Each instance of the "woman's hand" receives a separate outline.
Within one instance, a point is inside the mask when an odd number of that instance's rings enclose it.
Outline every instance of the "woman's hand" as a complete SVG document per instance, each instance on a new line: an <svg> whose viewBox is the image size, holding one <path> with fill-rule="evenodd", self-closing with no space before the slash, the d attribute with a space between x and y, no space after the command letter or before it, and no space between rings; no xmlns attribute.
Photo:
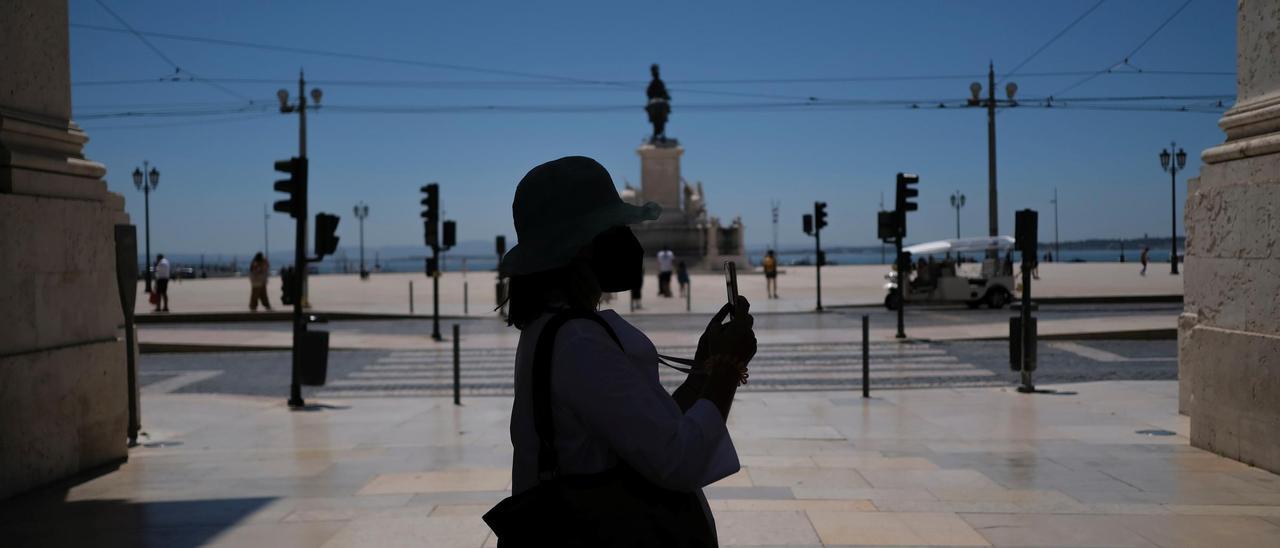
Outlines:
<svg viewBox="0 0 1280 548"><path fill-rule="evenodd" d="M721 323L730 312L730 308L727 304L713 319L700 341L697 359L700 367L709 368L708 378L700 396L714 403L726 420L738 385L746 382L748 363L756 353L757 343L753 329L753 319L749 313L749 302L739 295L737 305L733 310L733 319L726 323Z"/></svg>

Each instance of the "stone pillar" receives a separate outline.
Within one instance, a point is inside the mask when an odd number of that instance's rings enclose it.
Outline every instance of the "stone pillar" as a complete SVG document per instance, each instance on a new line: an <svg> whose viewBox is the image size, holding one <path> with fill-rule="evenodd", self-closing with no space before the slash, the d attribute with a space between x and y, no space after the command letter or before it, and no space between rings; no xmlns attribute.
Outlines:
<svg viewBox="0 0 1280 548"><path fill-rule="evenodd" d="M128 222L121 196L109 193L103 178L105 167L82 157L86 136L71 120L67 3L63 0L8 0L0 14L0 499L86 469L121 460L126 456L127 397L124 343L117 339L117 327L123 320L116 288L113 224Z"/></svg>
<svg viewBox="0 0 1280 548"><path fill-rule="evenodd" d="M637 152L641 158L641 187L640 192L644 200L658 203L663 209L663 217L680 217L681 208L680 159L684 149L674 140L658 143L646 143L638 147Z"/></svg>
<svg viewBox="0 0 1280 548"><path fill-rule="evenodd" d="M1186 206L1187 256L1184 272L1185 307L1179 321L1179 355L1180 409L1191 416L1191 444L1275 472L1280 472L1280 225L1280 32L1280 4L1272 0L1240 0L1238 7L1237 102L1218 123L1227 135L1226 142L1203 152L1200 178L1190 181Z"/></svg>

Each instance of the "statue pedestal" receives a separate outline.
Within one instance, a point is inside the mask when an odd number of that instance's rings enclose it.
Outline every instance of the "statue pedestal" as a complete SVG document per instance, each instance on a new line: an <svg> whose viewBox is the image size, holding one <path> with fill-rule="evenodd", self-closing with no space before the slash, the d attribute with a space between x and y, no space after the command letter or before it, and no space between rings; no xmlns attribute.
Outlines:
<svg viewBox="0 0 1280 548"><path fill-rule="evenodd" d="M63 0L17 0L7 3L0 21L0 58L9 63L0 82L0 327L0 455L0 499L82 471L125 459L128 415L125 344L117 339L117 328L123 321L116 281L114 224L128 222L121 197L106 190L103 165L84 159L81 149L88 138L70 120L67 2Z"/></svg>
<svg viewBox="0 0 1280 548"><path fill-rule="evenodd" d="M1280 245L1280 140L1280 38L1274 31L1280 27L1280 12L1270 0L1242 0L1238 8L1238 101L1218 123L1227 135L1226 143L1204 151L1199 178L1189 180L1185 214L1187 240L1184 273L1185 308L1179 320L1179 409L1190 416L1191 444L1280 474L1280 378L1280 315Z"/></svg>
<svg viewBox="0 0 1280 548"><path fill-rule="evenodd" d="M728 227L721 227L718 218L707 216L699 190L696 199L690 197L690 203L685 203L685 195L694 196L692 187L685 191L680 168L680 158L685 151L674 138L663 141L651 141L643 144L636 150L641 159L641 188L636 191L635 199L637 203L656 202L664 208L659 219L632 227L646 252L645 270L651 274L657 272L656 253L664 247L673 250L677 261L684 261L689 270L720 270L723 260L733 260L745 266L741 222L736 222Z"/></svg>

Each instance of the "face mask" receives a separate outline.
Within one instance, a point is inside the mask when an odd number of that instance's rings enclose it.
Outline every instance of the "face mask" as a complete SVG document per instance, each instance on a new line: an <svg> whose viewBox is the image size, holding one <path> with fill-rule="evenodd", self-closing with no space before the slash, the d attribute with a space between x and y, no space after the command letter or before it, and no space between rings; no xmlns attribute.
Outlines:
<svg viewBox="0 0 1280 548"><path fill-rule="evenodd" d="M602 291L607 292L627 291L640 286L642 275L643 248L631 229L624 226L612 228L598 235L593 241L593 254L590 263Z"/></svg>

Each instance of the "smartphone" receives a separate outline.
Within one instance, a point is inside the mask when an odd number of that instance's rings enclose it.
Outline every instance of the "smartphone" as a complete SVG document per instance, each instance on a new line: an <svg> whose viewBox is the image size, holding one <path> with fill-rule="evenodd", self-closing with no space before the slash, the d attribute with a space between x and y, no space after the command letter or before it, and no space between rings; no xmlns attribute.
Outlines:
<svg viewBox="0 0 1280 548"><path fill-rule="evenodd" d="M731 307L731 317L733 314L732 310L736 307L736 303L738 299L738 286L736 276L736 263L733 261L725 261L724 266L728 302Z"/></svg>

